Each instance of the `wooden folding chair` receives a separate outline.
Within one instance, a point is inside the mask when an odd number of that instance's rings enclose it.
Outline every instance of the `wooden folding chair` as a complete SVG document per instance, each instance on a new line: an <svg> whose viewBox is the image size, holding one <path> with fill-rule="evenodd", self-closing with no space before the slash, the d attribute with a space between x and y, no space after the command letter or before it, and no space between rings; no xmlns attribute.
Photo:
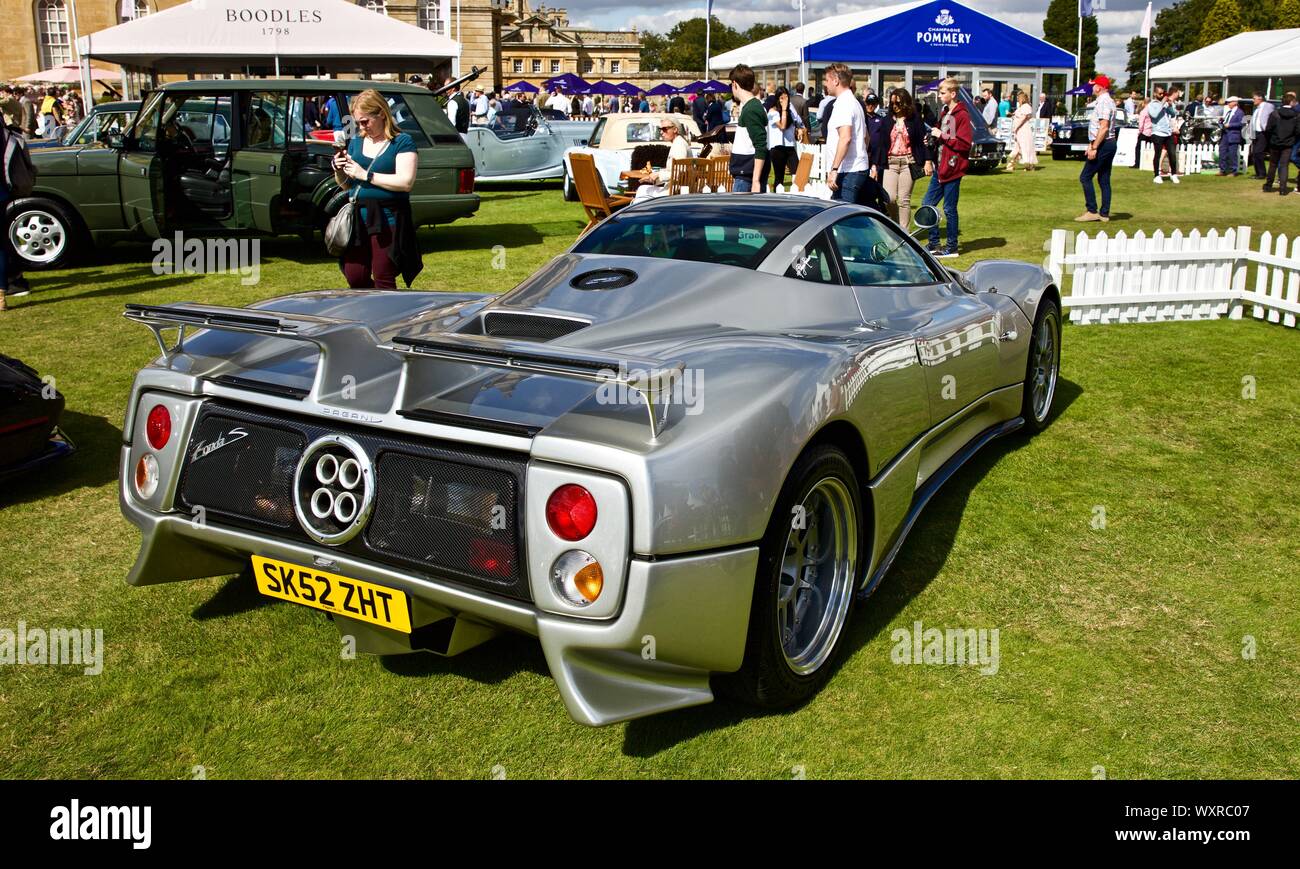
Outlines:
<svg viewBox="0 0 1300 869"><path fill-rule="evenodd" d="M796 172L793 179L791 192L795 192L802 191L807 185L809 181L813 162L813 154L807 151L800 155Z"/></svg>
<svg viewBox="0 0 1300 869"><path fill-rule="evenodd" d="M720 154L709 158L709 175L708 185L713 192L728 191L732 189L733 178L730 173L730 154Z"/></svg>
<svg viewBox="0 0 1300 869"><path fill-rule="evenodd" d="M670 194L679 194L685 187L689 193L700 193L708 182L710 166L708 160L697 158L682 158L673 161L672 172L668 184Z"/></svg>
<svg viewBox="0 0 1300 869"><path fill-rule="evenodd" d="M609 196L594 163L594 159L590 154L572 153L569 157L573 181L579 200L588 215L589 222L579 235L584 234L618 209L632 203L632 196Z"/></svg>

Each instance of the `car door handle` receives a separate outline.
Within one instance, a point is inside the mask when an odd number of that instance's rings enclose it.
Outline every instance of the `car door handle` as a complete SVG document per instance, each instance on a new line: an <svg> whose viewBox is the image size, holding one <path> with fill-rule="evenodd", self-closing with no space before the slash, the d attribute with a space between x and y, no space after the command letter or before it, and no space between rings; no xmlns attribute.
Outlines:
<svg viewBox="0 0 1300 869"><path fill-rule="evenodd" d="M999 341L1015 341L1018 337L1017 331L1013 330L1008 330L999 336Z"/></svg>
<svg viewBox="0 0 1300 869"><path fill-rule="evenodd" d="M268 172L273 175L278 173L278 166L274 164L268 164Z"/></svg>

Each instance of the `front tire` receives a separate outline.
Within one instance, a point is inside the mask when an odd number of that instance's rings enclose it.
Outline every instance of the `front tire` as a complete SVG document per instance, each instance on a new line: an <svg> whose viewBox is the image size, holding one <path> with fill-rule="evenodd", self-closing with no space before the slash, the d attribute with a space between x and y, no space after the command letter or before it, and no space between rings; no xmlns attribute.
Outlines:
<svg viewBox="0 0 1300 869"><path fill-rule="evenodd" d="M70 265L79 251L84 234L75 216L55 201L37 197L17 199L8 205L6 231L9 242L24 270L43 270L63 268Z"/></svg>
<svg viewBox="0 0 1300 869"><path fill-rule="evenodd" d="M1061 342L1061 317L1059 305L1049 297L1040 303L1030 340L1021 413L1029 432L1034 433L1042 430L1047 426L1053 407L1059 375Z"/></svg>
<svg viewBox="0 0 1300 869"><path fill-rule="evenodd" d="M578 196L571 177L566 169L563 182L563 196L565 201L572 202L578 201Z"/></svg>
<svg viewBox="0 0 1300 869"><path fill-rule="evenodd" d="M828 679L845 644L845 632L866 560L867 537L860 491L856 474L846 455L836 447L823 444L805 453L794 465L782 489L761 546L743 664L737 673L717 676L719 688L740 701L772 710L796 705L814 696Z"/></svg>

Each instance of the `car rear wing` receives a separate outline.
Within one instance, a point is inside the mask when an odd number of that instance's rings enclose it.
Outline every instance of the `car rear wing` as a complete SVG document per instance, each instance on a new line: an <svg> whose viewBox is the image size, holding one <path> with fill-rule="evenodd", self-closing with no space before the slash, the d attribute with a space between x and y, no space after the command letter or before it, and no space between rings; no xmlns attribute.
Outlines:
<svg viewBox="0 0 1300 869"><path fill-rule="evenodd" d="M523 372L583 380L620 387L641 396L647 411L652 440L657 438L665 423L668 401L675 386L682 381L685 369L683 363L631 356L616 356L528 341L510 341L475 335L439 334L433 337L397 336L382 348L404 355L403 373L398 391L398 408L405 406L405 393L410 381L410 366L424 360L435 359Z"/></svg>
<svg viewBox="0 0 1300 869"><path fill-rule="evenodd" d="M184 352L185 329L211 329L307 342L317 345L320 356L309 397L320 403L350 406L370 410L388 410L371 406L360 396L373 395L377 401L384 390L361 390L360 386L391 375L394 369L394 359L390 352L381 348L377 336L366 324L357 321L303 314L255 310L184 302L170 305L127 304L123 315L128 319L143 324L153 332L164 357ZM171 327L177 330L175 343L169 348L163 332Z"/></svg>

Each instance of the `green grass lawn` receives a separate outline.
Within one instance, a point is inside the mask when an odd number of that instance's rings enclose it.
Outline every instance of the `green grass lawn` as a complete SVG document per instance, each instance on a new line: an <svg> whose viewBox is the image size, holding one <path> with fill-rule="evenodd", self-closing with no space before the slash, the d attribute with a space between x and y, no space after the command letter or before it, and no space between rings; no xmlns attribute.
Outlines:
<svg viewBox="0 0 1300 869"><path fill-rule="evenodd" d="M248 581L229 577L136 589L124 584L139 538L117 511L116 464L123 410L133 373L157 351L149 332L119 317L123 303L189 300L238 305L281 293L342 285L335 263L299 240L264 242L262 283L245 288L234 276L154 276L148 246L123 244L72 270L31 275L35 291L0 314L0 349L53 376L68 399L65 426L82 449L70 462L0 489L0 627L101 627L108 652L102 675L87 678L77 667L0 666L0 777L186 777L202 765L208 777L489 777L499 765L508 777L704 776L807 777L1096 777L1239 777L1300 776L1300 517L1300 333L1255 321L1066 328L1059 416L1043 436L995 442L959 473L926 509L885 584L851 624L848 655L827 688L803 709L766 715L725 702L593 731L569 721L535 641L508 635L449 660L428 656L342 660L337 632L320 613L258 596ZM417 288L505 291L567 245L585 221L552 183L490 192L476 218L422 232L426 267ZM989 256L1040 261L1049 232L1082 211L1076 165L1048 162L1041 173L969 178L962 201L964 264ZM1265 196L1252 181L1206 177L1156 187L1145 173L1117 169L1113 231L1254 226L1256 231L1300 232L1300 197ZM1001 661L996 676L961 667L894 665L891 630L924 626L999 629ZM1256 398L1241 397L1246 375L1256 378Z"/></svg>

